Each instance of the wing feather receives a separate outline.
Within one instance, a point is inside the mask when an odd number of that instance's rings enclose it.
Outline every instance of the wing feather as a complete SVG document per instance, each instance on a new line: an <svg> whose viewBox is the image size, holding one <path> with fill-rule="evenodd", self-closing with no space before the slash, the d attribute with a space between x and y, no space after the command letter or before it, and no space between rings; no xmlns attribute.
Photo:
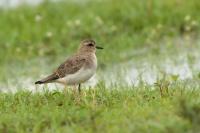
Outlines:
<svg viewBox="0 0 200 133"><path fill-rule="evenodd" d="M78 56L74 56L68 59L58 67L58 68L55 72L58 77L59 75L59 78L62 78L69 74L73 74L75 73L82 68L86 61L86 59L82 57Z"/></svg>

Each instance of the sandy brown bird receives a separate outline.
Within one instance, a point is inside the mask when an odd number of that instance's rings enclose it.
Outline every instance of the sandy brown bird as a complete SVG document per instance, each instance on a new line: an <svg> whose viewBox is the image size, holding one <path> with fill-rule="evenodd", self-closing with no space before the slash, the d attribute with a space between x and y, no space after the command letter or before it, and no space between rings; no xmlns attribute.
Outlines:
<svg viewBox="0 0 200 133"><path fill-rule="evenodd" d="M65 85L74 85L74 86L78 85L79 93L81 90L81 83L83 83L87 81L95 74L97 67L96 49L103 49L102 47L96 46L96 44L94 40L93 40L87 39L89 40L85 40L80 43L80 46L77 52L58 67L56 71L52 74L43 79L36 82L34 83L37 84L56 83L60 83Z"/></svg>

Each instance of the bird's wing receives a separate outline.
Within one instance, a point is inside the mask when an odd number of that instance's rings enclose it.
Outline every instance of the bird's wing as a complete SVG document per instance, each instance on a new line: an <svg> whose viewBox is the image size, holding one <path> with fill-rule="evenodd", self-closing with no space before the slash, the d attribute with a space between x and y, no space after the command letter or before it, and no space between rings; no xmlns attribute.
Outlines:
<svg viewBox="0 0 200 133"><path fill-rule="evenodd" d="M74 56L68 59L58 67L58 68L55 72L56 75L60 78L62 78L69 74L73 74L75 73L82 68L86 61L86 59L82 57L78 56Z"/></svg>

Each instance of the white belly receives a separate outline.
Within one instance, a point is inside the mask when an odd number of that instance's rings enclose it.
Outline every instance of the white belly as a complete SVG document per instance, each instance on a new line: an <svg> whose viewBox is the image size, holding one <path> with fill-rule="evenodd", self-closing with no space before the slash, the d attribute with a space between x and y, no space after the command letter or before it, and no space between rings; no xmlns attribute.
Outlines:
<svg viewBox="0 0 200 133"><path fill-rule="evenodd" d="M56 82L61 83L67 85L75 85L86 82L88 80L95 74L96 70L96 68L91 68L93 69L89 68L85 69L87 68L81 68L79 71L73 74L67 75L63 78L57 80Z"/></svg>

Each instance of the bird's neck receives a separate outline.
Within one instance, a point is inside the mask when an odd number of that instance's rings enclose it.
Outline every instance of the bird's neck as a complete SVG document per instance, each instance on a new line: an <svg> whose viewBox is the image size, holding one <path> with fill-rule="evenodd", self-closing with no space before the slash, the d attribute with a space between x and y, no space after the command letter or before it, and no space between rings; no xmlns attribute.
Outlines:
<svg viewBox="0 0 200 133"><path fill-rule="evenodd" d="M94 51L83 50L79 50L78 53L79 55L83 55L90 56L96 55L96 52Z"/></svg>
<svg viewBox="0 0 200 133"><path fill-rule="evenodd" d="M96 50L91 48L80 47L78 50L78 53L91 54L95 54L96 52Z"/></svg>

